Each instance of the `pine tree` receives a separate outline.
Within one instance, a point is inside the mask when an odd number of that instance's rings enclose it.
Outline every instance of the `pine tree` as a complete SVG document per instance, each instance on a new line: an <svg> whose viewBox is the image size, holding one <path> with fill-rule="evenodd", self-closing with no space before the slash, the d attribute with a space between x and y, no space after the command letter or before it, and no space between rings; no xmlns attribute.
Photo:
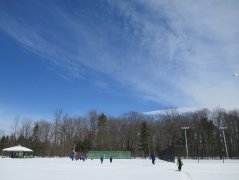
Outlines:
<svg viewBox="0 0 239 180"><path fill-rule="evenodd" d="M140 149L143 153L143 155L145 158L148 154L149 156L148 146L149 148L149 130L148 125L146 121L145 121L141 123L140 126L140 140L139 138L140 144Z"/></svg>
<svg viewBox="0 0 239 180"><path fill-rule="evenodd" d="M35 155L39 155L42 153L40 152L41 150L40 134L40 131L38 123L37 122L33 129L33 133L31 137L32 144L32 148L34 152Z"/></svg>
<svg viewBox="0 0 239 180"><path fill-rule="evenodd" d="M97 126L98 128L98 132L100 137L101 143L101 148L103 151L104 147L104 142L106 134L107 126L107 118L104 114L103 112L98 118L97 120L98 120Z"/></svg>

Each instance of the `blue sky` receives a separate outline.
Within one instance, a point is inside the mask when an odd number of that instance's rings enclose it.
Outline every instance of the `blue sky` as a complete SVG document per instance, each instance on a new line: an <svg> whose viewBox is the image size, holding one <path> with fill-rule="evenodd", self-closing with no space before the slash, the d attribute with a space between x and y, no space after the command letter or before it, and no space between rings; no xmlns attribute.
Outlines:
<svg viewBox="0 0 239 180"><path fill-rule="evenodd" d="M204 0L197 2L190 0L129 0L114 1L110 0L77 0L73 1L53 0L32 1L28 0L0 0L0 127L9 126L9 122L17 116L21 118L44 119L52 119L54 111L59 108L72 115L82 115L91 110L117 116L124 112L133 111L145 112L173 107L182 108L196 108L204 107L211 108L220 107L232 109L239 107L239 81L232 77L232 73L239 73L239 0Z"/></svg>

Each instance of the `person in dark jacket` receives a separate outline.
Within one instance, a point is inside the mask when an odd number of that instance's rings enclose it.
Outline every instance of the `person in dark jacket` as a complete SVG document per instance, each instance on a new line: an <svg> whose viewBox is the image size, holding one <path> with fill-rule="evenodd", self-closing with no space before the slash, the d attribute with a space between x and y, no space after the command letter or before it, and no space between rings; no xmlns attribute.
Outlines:
<svg viewBox="0 0 239 180"><path fill-rule="evenodd" d="M73 162L74 158L74 155L72 155L74 154L70 155L70 157L72 160Z"/></svg>
<svg viewBox="0 0 239 180"><path fill-rule="evenodd" d="M178 167L178 170L181 171L183 163L180 157L178 157L177 163Z"/></svg>
<svg viewBox="0 0 239 180"><path fill-rule="evenodd" d="M101 164L102 164L104 159L102 154L100 158Z"/></svg>
<svg viewBox="0 0 239 180"><path fill-rule="evenodd" d="M151 158L153 166L155 164L155 160L156 158L154 154L151 154Z"/></svg>
<svg viewBox="0 0 239 180"><path fill-rule="evenodd" d="M110 156L110 163L112 163L112 156Z"/></svg>

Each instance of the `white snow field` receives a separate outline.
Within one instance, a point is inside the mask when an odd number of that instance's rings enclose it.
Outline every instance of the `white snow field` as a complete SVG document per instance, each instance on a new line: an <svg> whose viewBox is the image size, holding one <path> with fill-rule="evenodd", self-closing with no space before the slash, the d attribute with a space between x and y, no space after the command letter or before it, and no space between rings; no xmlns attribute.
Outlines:
<svg viewBox="0 0 239 180"><path fill-rule="evenodd" d="M225 164L220 160L200 160L200 164L195 160L183 160L184 165L181 172L177 171L177 167L175 163L171 163L156 159L156 164L152 165L150 159L142 159L120 160L114 159L112 165L107 158L104 161L102 165L98 159L84 161L73 161L69 158L43 158L21 159L0 158L0 179L3 180L72 180L132 180L148 180L152 179L157 180L239 180L239 160L225 160Z"/></svg>

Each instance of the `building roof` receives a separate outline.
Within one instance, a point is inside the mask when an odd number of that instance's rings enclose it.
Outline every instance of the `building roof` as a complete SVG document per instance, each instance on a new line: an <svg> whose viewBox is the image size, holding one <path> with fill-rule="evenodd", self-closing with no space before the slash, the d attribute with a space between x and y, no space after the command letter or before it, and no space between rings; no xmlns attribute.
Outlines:
<svg viewBox="0 0 239 180"><path fill-rule="evenodd" d="M34 151L30 149L22 146L20 145L16 146L3 149L2 151L13 152L32 152Z"/></svg>

